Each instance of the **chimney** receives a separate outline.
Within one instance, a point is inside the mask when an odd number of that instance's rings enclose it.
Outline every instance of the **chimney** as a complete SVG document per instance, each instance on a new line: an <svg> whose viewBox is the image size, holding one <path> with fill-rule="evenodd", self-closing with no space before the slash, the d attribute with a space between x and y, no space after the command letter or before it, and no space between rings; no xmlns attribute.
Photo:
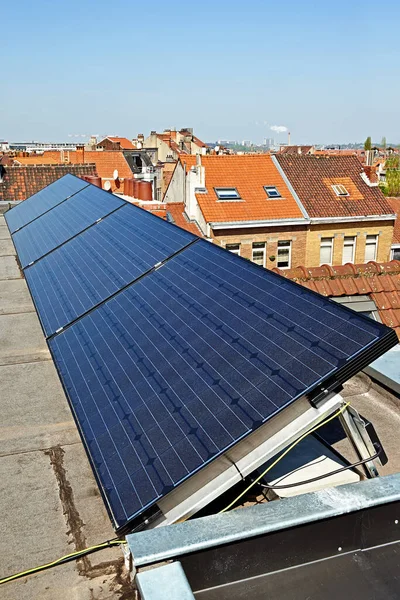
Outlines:
<svg viewBox="0 0 400 600"><path fill-rule="evenodd" d="M83 163L85 162L85 158L84 154L85 154L84 148L84 144L80 144L76 146L76 162L79 163Z"/></svg>
<svg viewBox="0 0 400 600"><path fill-rule="evenodd" d="M289 130L288 132L288 146L292 145L291 144L291 135Z"/></svg>

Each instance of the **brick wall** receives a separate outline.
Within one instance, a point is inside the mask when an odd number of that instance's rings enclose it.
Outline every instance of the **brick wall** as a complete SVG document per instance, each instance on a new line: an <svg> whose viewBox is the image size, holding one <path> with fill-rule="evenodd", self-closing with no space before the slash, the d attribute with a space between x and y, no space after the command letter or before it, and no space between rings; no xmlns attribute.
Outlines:
<svg viewBox="0 0 400 600"><path fill-rule="evenodd" d="M242 230L220 230L213 232L212 236L215 243L224 247L228 244L240 243L240 255L245 258L251 260L252 258L252 244L259 242L266 242L266 267L271 269L277 266L277 249L278 241L292 241L291 267L305 264L306 256L306 227L294 227L290 229L282 227L273 227L271 228L258 228ZM275 260L271 261L269 257L275 256Z"/></svg>
<svg viewBox="0 0 400 600"><path fill-rule="evenodd" d="M366 235L378 235L378 241L377 262L385 262L390 260L390 248L392 243L393 233L393 221L376 221L369 223L359 223L316 225L311 225L307 237L307 242L305 266L310 267L319 266L320 262L320 245L321 237L333 237L333 265L342 265L342 259L344 236L356 236L356 241L355 264L365 263L365 255Z"/></svg>

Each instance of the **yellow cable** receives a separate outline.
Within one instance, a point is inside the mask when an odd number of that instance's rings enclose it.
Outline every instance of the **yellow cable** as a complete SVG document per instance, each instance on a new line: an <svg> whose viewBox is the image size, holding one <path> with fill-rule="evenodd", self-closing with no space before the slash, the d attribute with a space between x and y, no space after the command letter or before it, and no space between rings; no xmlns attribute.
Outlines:
<svg viewBox="0 0 400 600"><path fill-rule="evenodd" d="M111 540L111 541L89 547L82 550L71 553L64 556L52 562L24 571L2 579L0 579L0 585L15 579L31 574L35 573L53 566L57 565L64 560L69 558L76 557L77 559L91 551L102 548L108 547L111 545L117 545L126 544L127 542L123 540Z"/></svg>
<svg viewBox="0 0 400 600"><path fill-rule="evenodd" d="M241 497L245 494L257 483L286 455L299 443L306 437L341 414L343 413L346 408L351 404L348 402L341 408L337 411L330 417L311 429L305 433L287 448L260 476L254 481L238 496L226 507L218 513L223 513L230 509Z"/></svg>

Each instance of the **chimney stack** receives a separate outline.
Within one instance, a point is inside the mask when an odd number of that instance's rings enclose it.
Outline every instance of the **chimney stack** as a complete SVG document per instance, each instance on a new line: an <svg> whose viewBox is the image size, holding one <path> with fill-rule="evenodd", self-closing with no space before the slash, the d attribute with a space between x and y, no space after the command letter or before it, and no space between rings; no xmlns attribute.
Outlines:
<svg viewBox="0 0 400 600"><path fill-rule="evenodd" d="M291 135L289 130L288 132L288 146L292 145L291 144Z"/></svg>
<svg viewBox="0 0 400 600"><path fill-rule="evenodd" d="M77 162L79 163L83 163L85 162L84 151L84 144L80 144L76 146L76 154Z"/></svg>

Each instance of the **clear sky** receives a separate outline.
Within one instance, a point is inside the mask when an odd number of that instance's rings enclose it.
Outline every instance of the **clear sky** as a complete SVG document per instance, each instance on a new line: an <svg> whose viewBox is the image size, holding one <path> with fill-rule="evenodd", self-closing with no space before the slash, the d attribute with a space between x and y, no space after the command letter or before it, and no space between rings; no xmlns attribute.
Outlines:
<svg viewBox="0 0 400 600"><path fill-rule="evenodd" d="M286 134L275 135L270 129L273 124L290 128L293 143L341 143L364 140L368 134L377 142L385 135L389 141L400 142L399 102L400 98L400 0L386 0L384 4L369 0L250 0L202 0L197 2L156 0L21 0L2 3L0 14L1 73L0 78L0 138L12 141L30 140L69 141L71 135L110 134L132 137L171 127L193 127L198 136L206 141L221 139L250 139L259 143L267 136L286 142Z"/></svg>

